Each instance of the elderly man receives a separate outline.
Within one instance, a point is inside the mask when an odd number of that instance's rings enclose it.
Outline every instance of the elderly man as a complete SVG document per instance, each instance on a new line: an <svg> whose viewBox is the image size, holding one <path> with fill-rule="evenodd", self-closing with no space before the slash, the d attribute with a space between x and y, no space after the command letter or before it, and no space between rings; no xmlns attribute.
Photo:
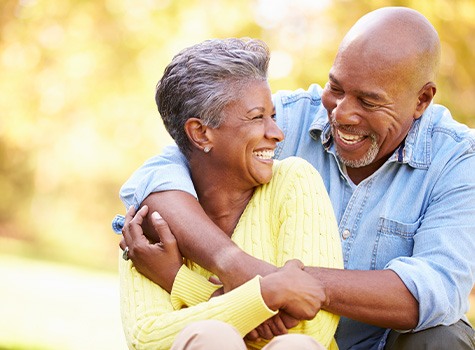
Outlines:
<svg viewBox="0 0 475 350"><path fill-rule="evenodd" d="M322 308L342 316L336 337L340 349L475 349L474 332L464 315L468 308L468 296L474 284L475 270L475 178L472 173L475 166L475 133L467 127L455 121L445 107L431 103L436 92L435 79L440 57L440 43L437 32L424 16L409 8L389 7L374 11L362 17L343 38L324 89L314 85L306 91L278 92L274 97L278 123L286 137L274 154L279 159L294 155L305 158L320 172L330 196L339 225L345 270L305 267L322 289ZM196 199L184 157L173 146L162 155L151 159L131 177L120 192L126 205L139 206L142 201L162 215L175 235L182 253L218 275L228 291L258 274L264 275L275 269L241 252L225 234L217 235L218 230L205 215Z"/></svg>

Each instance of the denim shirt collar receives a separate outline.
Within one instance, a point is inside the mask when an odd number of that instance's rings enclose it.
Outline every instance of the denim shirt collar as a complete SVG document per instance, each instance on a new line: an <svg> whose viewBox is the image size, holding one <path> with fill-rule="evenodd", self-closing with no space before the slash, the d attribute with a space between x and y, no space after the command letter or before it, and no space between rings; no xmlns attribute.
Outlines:
<svg viewBox="0 0 475 350"><path fill-rule="evenodd" d="M424 169L429 167L431 159L431 135L434 123L433 118L433 105L431 104L426 110L421 117L413 122L407 136L386 162L395 162L409 164L411 167ZM334 147L332 134L327 115L318 112L309 129L310 136L315 140L319 139L326 151L336 156L336 151Z"/></svg>

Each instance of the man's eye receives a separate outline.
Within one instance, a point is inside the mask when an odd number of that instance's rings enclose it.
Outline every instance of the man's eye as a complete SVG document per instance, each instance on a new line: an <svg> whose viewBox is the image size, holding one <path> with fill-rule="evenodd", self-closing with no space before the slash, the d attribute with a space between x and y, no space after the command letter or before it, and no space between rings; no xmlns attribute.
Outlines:
<svg viewBox="0 0 475 350"><path fill-rule="evenodd" d="M373 109L377 107L378 106L374 104L366 101L365 100L361 100L361 103L364 108Z"/></svg>
<svg viewBox="0 0 475 350"><path fill-rule="evenodd" d="M251 119L256 120L261 119L265 116L261 115L258 115L256 116Z"/></svg>
<svg viewBox="0 0 475 350"><path fill-rule="evenodd" d="M339 88L329 83L327 83L327 88L333 93L339 94L342 93L342 90Z"/></svg>

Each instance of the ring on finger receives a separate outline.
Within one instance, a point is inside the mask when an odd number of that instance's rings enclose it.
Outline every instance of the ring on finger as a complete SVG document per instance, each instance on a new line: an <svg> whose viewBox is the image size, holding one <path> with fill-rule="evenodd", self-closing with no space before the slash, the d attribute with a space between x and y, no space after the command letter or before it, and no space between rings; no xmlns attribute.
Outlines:
<svg viewBox="0 0 475 350"><path fill-rule="evenodd" d="M128 254L129 250L129 248L130 247L126 246L123 252L122 257L123 259L127 261L128 260L129 260Z"/></svg>

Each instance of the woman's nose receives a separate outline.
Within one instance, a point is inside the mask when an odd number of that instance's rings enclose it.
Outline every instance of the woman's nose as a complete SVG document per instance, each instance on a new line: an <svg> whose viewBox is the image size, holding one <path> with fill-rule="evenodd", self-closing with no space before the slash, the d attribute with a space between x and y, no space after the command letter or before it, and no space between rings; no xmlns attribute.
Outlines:
<svg viewBox="0 0 475 350"><path fill-rule="evenodd" d="M278 126L275 121L271 118L266 118L266 137L270 139L274 139L278 142L282 141L284 139L284 135L282 131Z"/></svg>

